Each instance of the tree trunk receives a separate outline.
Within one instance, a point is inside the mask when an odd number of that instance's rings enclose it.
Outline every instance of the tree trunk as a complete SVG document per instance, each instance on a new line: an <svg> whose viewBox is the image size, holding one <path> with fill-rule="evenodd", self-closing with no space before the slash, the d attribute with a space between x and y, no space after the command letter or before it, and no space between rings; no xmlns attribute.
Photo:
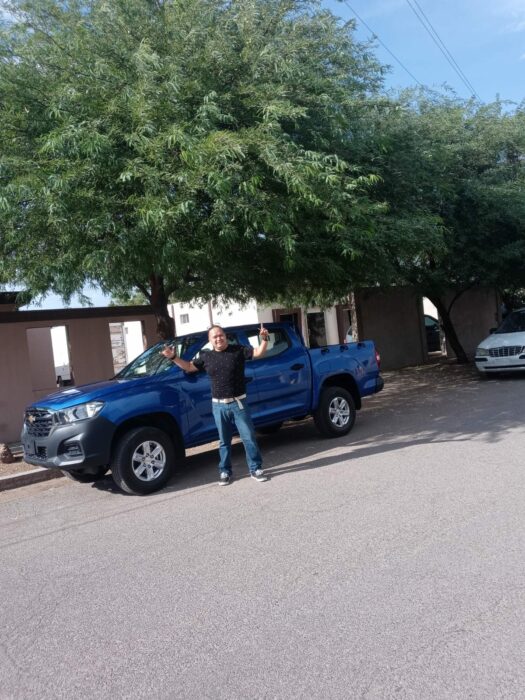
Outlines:
<svg viewBox="0 0 525 700"><path fill-rule="evenodd" d="M463 364L468 362L468 358L465 351L462 346L457 335L453 324L451 318L450 312L453 304L460 295L456 296L452 303L448 308L439 297L426 294L427 298L432 302L437 309L441 320L446 338L456 356L458 363Z"/></svg>
<svg viewBox="0 0 525 700"><path fill-rule="evenodd" d="M150 293L149 300L155 314L157 322L157 334L162 339L170 339L174 337L175 333L175 326L173 318L169 315L167 306L168 304L168 296L165 291L163 276L152 275L150 278Z"/></svg>

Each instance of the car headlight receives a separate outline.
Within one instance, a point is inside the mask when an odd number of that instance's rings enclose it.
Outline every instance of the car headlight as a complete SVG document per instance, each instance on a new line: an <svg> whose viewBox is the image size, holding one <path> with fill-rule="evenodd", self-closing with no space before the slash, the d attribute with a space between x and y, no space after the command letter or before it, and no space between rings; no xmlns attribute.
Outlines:
<svg viewBox="0 0 525 700"><path fill-rule="evenodd" d="M485 348L479 347L476 350L476 354L475 352L476 357L485 357L489 356L489 350Z"/></svg>
<svg viewBox="0 0 525 700"><path fill-rule="evenodd" d="M104 402L98 401L93 401L62 410L56 412L55 417L56 422L63 424L68 424L92 418L98 415L104 406Z"/></svg>

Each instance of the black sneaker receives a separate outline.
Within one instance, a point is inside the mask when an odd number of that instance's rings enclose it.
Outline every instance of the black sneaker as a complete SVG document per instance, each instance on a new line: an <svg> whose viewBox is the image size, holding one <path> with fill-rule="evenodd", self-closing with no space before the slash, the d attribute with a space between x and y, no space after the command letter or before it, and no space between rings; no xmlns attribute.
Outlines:
<svg viewBox="0 0 525 700"><path fill-rule="evenodd" d="M224 471L220 473L218 484L221 485L228 485L231 481L231 477L229 473Z"/></svg>
<svg viewBox="0 0 525 700"><path fill-rule="evenodd" d="M268 478L262 469L258 469L250 473L251 478L252 478L259 482L264 482L268 480Z"/></svg>

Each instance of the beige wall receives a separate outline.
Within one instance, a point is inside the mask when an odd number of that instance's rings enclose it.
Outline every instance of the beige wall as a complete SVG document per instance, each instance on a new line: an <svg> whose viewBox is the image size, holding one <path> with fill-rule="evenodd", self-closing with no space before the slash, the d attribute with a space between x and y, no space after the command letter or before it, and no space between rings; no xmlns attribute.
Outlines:
<svg viewBox="0 0 525 700"><path fill-rule="evenodd" d="M34 312L16 312L9 315L9 320L0 321L0 346L2 350L2 361L0 365L0 442L19 442L25 406L56 389L52 349L43 350L41 361L35 353L30 356L27 332L31 328L31 337L37 340L41 348L45 348L45 338L52 326L63 325L67 327L70 346L70 360L76 385L107 379L114 375L109 328L109 322L140 320L144 325L147 347L157 342L155 317L148 313L126 314L121 316L116 312L112 316L110 308L99 311L109 314L94 318L74 317L75 309L58 317L44 311ZM54 374L47 376L45 365ZM43 376L39 376L37 367L42 367Z"/></svg>
<svg viewBox="0 0 525 700"><path fill-rule="evenodd" d="M373 340L381 356L381 365L384 370L422 363L427 360L426 343L424 333L421 298L412 288L396 287L385 290L371 289L363 290L356 294L356 308L359 340Z"/></svg>
<svg viewBox="0 0 525 700"><path fill-rule="evenodd" d="M426 341L423 320L423 310L422 299L416 291L406 287L394 287L386 290L369 289L359 292L356 297L359 339L373 339L381 355L383 369L392 369L427 362ZM451 316L459 338L468 356L472 358L479 342L489 334L489 329L498 324L499 297L493 289L477 288L462 294L453 305ZM455 356L447 343L447 356L451 358ZM448 304L453 297L452 291L445 300Z"/></svg>
<svg viewBox="0 0 525 700"><path fill-rule="evenodd" d="M499 323L499 311L500 301L499 296L494 290L485 288L476 288L466 292L458 298L452 307L451 318L461 343L465 351L470 358L474 358L475 350L480 341L487 337L491 328L496 327ZM447 356L455 357L453 350L447 345ZM446 300L447 305L453 297L452 292Z"/></svg>
<svg viewBox="0 0 525 700"><path fill-rule="evenodd" d="M0 346L2 350L2 360L0 364L0 442L18 441L22 424L22 417L25 406L33 400L29 355L25 325L10 324L8 325L0 325Z"/></svg>

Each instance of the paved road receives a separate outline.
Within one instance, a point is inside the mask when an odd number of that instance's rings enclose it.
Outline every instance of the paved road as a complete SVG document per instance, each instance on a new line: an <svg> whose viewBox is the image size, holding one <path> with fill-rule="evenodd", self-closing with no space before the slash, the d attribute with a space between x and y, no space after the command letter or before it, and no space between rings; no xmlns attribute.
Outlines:
<svg viewBox="0 0 525 700"><path fill-rule="evenodd" d="M260 441L273 479L264 485L243 477L224 489L215 486L215 457L210 451L190 458L186 469L164 492L143 499L113 492L109 478L93 487L60 480L0 494L0 695L2 699L115 698L440 698L523 698L525 694L525 492L524 451L525 378L482 381L458 368L431 367L392 374L383 394L368 401L350 437L331 441L318 438L310 422L294 425ZM237 474L244 477L241 451L236 450Z"/></svg>

